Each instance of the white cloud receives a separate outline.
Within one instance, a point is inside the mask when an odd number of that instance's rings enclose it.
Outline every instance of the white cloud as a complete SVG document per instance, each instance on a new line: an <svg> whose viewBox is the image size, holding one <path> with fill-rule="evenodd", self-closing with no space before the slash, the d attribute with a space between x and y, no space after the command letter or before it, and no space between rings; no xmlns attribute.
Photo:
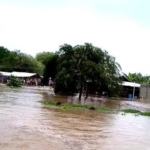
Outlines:
<svg viewBox="0 0 150 150"><path fill-rule="evenodd" d="M12 50L19 49L24 52L34 55L39 52L44 50L47 51L53 51L58 50L59 46L64 43L68 43L73 45L78 44L82 44L85 42L89 42L104 49L108 50L110 54L114 55L122 67L124 72L141 72L144 74L150 74L150 71L147 64L149 63L149 57L148 52L150 48L149 42L150 36L150 30L136 24L131 20L122 15L114 14L100 14L95 12L88 8L83 8L79 7L73 8L53 8L49 7L33 8L22 7L10 5L0 5L0 44Z"/></svg>

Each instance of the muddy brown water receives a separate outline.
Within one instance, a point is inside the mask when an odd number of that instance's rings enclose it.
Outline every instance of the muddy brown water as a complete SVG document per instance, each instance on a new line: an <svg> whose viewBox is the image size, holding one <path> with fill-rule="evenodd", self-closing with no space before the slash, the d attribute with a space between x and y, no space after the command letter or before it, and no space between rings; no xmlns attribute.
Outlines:
<svg viewBox="0 0 150 150"><path fill-rule="evenodd" d="M27 88L15 89L0 85L0 150L69 150L150 150L150 117L146 117L131 115L111 114L101 113L97 111L93 111L86 109L79 109L65 110L55 107L46 107L38 101L48 100L52 100L65 102L70 103L79 103L77 97L67 97L55 96L52 91L47 88ZM102 106L106 106L112 108L135 108L146 111L150 111L150 104L147 102L114 101L99 102L97 101L86 101L82 100L80 103L86 103L91 105Z"/></svg>

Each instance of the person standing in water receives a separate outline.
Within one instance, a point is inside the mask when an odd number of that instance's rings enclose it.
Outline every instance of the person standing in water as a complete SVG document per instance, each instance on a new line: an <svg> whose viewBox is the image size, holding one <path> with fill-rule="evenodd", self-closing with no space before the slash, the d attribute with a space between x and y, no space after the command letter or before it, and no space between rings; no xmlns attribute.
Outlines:
<svg viewBox="0 0 150 150"><path fill-rule="evenodd" d="M49 79L49 83L50 89L52 89L53 83L52 78L51 80L51 76Z"/></svg>

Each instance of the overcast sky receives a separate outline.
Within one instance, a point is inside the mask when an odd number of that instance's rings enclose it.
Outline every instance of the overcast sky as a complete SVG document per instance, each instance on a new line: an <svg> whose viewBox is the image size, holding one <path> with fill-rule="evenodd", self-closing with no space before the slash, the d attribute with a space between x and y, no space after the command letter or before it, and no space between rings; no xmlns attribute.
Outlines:
<svg viewBox="0 0 150 150"><path fill-rule="evenodd" d="M145 75L150 73L150 25L150 0L0 0L0 45L12 50L17 49L35 56L36 53L43 51L54 51L58 50L60 45L66 43L74 45L89 42L96 46L108 51L112 55L116 57L116 61L120 63L124 73L133 72L140 72Z"/></svg>

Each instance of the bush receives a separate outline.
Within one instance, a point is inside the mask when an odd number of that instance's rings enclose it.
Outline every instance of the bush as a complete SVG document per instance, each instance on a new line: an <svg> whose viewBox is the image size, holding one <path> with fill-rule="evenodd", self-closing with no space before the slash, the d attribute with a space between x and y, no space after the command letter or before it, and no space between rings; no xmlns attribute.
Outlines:
<svg viewBox="0 0 150 150"><path fill-rule="evenodd" d="M17 78L13 76L11 76L8 81L7 84L8 86L17 87L21 87L22 85L21 81Z"/></svg>

